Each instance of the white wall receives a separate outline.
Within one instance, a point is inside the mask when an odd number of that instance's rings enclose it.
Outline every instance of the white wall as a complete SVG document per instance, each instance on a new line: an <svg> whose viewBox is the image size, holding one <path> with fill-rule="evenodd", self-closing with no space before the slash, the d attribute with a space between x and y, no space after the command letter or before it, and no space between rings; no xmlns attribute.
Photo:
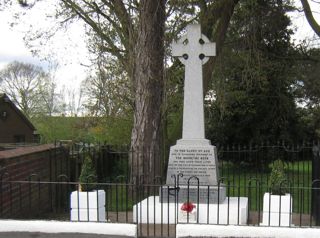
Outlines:
<svg viewBox="0 0 320 238"><path fill-rule="evenodd" d="M28 221L6 220L0 220L0 232L28 232L53 233L75 233L92 234L109 235L124 236L133 237L137 237L137 226L134 224L105 223L83 222L68 222L46 221Z"/></svg>
<svg viewBox="0 0 320 238"><path fill-rule="evenodd" d="M263 238L304 238L302 237L311 238L320 238L320 229L314 228L300 228L268 227L264 227L242 226L231 226L215 225L177 224L176 235L177 238L188 237L225 237L258 238L256 237Z"/></svg>

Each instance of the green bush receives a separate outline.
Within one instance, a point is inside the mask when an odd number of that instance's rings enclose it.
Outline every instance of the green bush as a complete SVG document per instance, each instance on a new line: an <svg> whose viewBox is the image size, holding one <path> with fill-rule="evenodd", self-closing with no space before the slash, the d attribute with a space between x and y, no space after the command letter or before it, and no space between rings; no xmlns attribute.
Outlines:
<svg viewBox="0 0 320 238"><path fill-rule="evenodd" d="M79 178L79 182L82 191L91 191L95 189L97 185L89 183L97 183L97 174L95 169L93 165L92 156L91 158L90 154L87 154L84 159L82 166L81 171Z"/></svg>
<svg viewBox="0 0 320 238"><path fill-rule="evenodd" d="M288 192L288 181L285 172L285 165L283 161L279 160L275 160L273 163L271 172L270 177L270 181L269 179L271 192L274 195L283 195Z"/></svg>

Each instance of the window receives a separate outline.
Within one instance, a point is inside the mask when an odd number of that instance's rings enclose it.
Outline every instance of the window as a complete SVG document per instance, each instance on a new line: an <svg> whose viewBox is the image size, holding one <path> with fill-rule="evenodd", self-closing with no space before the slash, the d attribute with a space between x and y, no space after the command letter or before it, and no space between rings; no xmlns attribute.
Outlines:
<svg viewBox="0 0 320 238"><path fill-rule="evenodd" d="M0 117L2 120L6 120L8 116L8 115L7 111L2 111L1 110Z"/></svg>
<svg viewBox="0 0 320 238"><path fill-rule="evenodd" d="M14 135L14 143L24 143L25 141L25 135Z"/></svg>

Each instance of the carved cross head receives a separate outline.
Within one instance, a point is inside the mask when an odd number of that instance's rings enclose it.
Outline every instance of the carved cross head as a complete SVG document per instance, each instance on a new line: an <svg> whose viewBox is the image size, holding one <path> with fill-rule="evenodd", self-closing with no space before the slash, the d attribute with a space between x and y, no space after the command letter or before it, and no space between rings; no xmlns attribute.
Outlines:
<svg viewBox="0 0 320 238"><path fill-rule="evenodd" d="M204 64L208 61L210 56L216 56L216 47L215 43L210 42L206 36L201 33L201 26L197 24L187 25L187 31L185 35L180 38L177 42L173 42L171 46L172 46L172 55L178 57L181 62L185 65L200 64L198 63Z"/></svg>

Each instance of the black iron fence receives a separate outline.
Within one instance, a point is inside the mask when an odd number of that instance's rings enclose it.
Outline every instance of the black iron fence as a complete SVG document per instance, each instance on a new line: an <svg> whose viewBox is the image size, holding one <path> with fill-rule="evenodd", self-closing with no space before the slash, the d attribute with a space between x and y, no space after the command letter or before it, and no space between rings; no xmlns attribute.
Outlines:
<svg viewBox="0 0 320 238"><path fill-rule="evenodd" d="M138 224L138 235L145 236L175 237L175 223L233 224L237 225L314 227L320 225L320 156L318 144L314 143L304 144L297 146L289 146L283 143L245 146L234 146L218 147L220 183L215 186L218 192L222 187L226 192L226 198L213 205L210 199L211 193L212 186L187 186L187 194L183 202L179 201L179 192L181 187L177 182L173 188L164 184L165 180L160 177L155 177L152 184L141 183L141 178L130 179L130 158L132 153L125 147L117 148L105 145L92 145L82 144L66 146L67 150L65 164L61 162L59 166L67 168L67 174L62 175L54 174L51 181L44 181L34 173L23 181L11 181L10 170L0 176L0 218L48 219L88 221L92 219L101 222L121 222ZM97 171L98 181L94 196L87 193L81 196L77 188L82 163L86 152L91 154ZM270 172L273 162L279 159L284 162L287 183L283 184L282 189L288 191L289 197L284 194L277 198L271 196ZM78 209L83 202L86 208ZM93 215L89 213L88 208L94 210ZM197 194L196 198L192 197L190 193ZM100 206L100 200L105 202ZM193 211L187 212L194 206ZM276 207L279 211L271 210ZM76 198L74 203L72 196ZM286 201L286 205L281 204Z"/></svg>
<svg viewBox="0 0 320 238"><path fill-rule="evenodd" d="M312 205L314 215L316 216L318 207L314 205L314 202L305 203L304 201L311 201L319 200L314 193L306 193L299 195L299 189L294 188L307 187L317 187L319 183L315 181L320 178L320 169L315 169L320 160L314 150L318 148L319 142L303 143L296 145L287 144L283 142L279 142L274 144L269 143L253 144L246 146L237 145L227 146L218 146L219 171L221 177L229 187L231 196L238 194L237 189L241 188L239 192L241 196L248 193L248 188L255 184L259 189L261 193L266 192L269 185L270 172L273 162L280 159L285 162L285 170L288 182L297 201L294 210L309 210ZM66 163L66 167L70 168L70 172L68 175L71 181L77 181L80 174L81 164L86 153L91 153L93 156L99 182L120 183L139 182L142 178L134 179L130 178L130 159L135 158L132 154L136 153L129 150L128 146L112 146L104 144L96 144L78 143L69 147L70 156ZM164 184L166 172L167 171L163 170L163 177L154 177L154 183ZM252 203L253 208L257 209L258 204ZM164 160L161 164L168 164Z"/></svg>
<svg viewBox="0 0 320 238"><path fill-rule="evenodd" d="M38 180L16 181L1 180L0 207L0 219L52 219L68 221L90 221L119 223L134 223L138 225L138 232L140 236L175 237L175 224L180 223L194 223L205 224L271 226L300 227L313 227L319 225L318 217L312 212L311 197L313 193L319 194L319 188L311 186L307 187L286 187L289 193L274 197L270 192L270 187L264 186L256 180L250 180L246 186L220 182L217 187L226 189L226 198L213 205L210 201L210 192L204 201L200 202L202 190L211 190L212 186L190 186L184 202L178 202L179 190L178 183L173 193L167 193L161 200L159 196L170 186L151 184L101 183L95 184L96 190L89 192L81 192L77 190L78 183L66 181L66 176L62 175L59 182L51 182ZM198 199L191 199L194 192L198 195ZM319 200L315 203L319 206ZM318 182L314 181L313 185Z"/></svg>
<svg viewBox="0 0 320 238"><path fill-rule="evenodd" d="M274 144L266 143L254 144L247 146L238 145L226 146L217 146L220 176L226 178L234 183L251 178L257 178L264 183L268 183L268 176L274 160L281 160L285 162L288 179L294 183L300 185L309 184L312 178L312 165L314 156L313 152L313 148L317 148L320 142L304 143L297 145L290 145L282 142ZM69 159L65 160L65 165L69 170L69 176L71 181L77 181L81 171L81 165L87 152L92 154L97 173L99 182L107 182L117 181L119 177L123 177L130 182L130 164L133 164L132 159L140 156L133 156L140 151L131 151L128 146L114 146L100 143L96 144L80 143L70 144L66 146L69 152ZM151 175L157 180L165 178L168 159L169 155L166 153L161 162L162 177ZM316 172L313 176L319 177L320 172ZM56 146L62 146L62 143L56 143Z"/></svg>

